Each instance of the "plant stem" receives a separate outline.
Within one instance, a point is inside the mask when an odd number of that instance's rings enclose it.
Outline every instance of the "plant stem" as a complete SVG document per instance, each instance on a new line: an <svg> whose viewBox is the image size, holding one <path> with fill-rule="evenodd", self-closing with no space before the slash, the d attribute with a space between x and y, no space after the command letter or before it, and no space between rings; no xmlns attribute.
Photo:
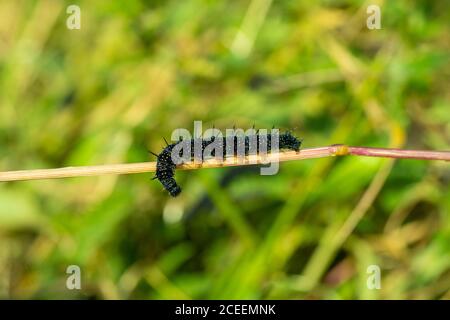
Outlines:
<svg viewBox="0 0 450 320"><path fill-rule="evenodd" d="M288 161L348 155L391 158L406 159L431 160L439 160L450 161L450 151L434 151L391 149L385 148L353 147L340 144L324 147L304 149L299 152L291 151L274 154L269 154L265 157L257 155L253 155L240 159L234 157L228 158L224 161L220 161L213 159L209 159L200 164L190 163L179 165L177 169L186 170L205 168L210 168L247 165L262 164L272 161ZM48 179L88 176L95 176L109 174L128 174L150 172L156 172L156 162L143 162L141 163L117 164L92 166L72 167L49 169L27 170L0 172L0 182L10 181Z"/></svg>

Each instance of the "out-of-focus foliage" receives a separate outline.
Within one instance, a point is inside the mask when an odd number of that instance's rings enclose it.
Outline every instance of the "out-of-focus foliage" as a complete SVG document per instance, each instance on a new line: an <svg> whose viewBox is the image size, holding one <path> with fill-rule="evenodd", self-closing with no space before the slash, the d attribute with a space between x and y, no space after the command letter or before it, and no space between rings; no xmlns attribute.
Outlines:
<svg viewBox="0 0 450 320"><path fill-rule="evenodd" d="M450 9L448 1L231 1L124 1L1 0L0 5L0 171L8 170L147 161L147 149L159 151L176 127L192 129L194 120L203 120L205 128L252 127L293 129L307 147L339 143L358 145L428 149L450 149L449 33ZM346 157L283 163L275 176L260 176L257 168L209 169L176 173L184 191L180 197L172 200L148 174L9 183L0 184L0 298L82 298L115 299L218 298L343 299L450 298L450 172L448 163ZM366 29L366 6L376 3L381 7L382 30ZM66 290L66 267L78 264L82 273L82 290ZM81 7L81 30L66 29L66 7L74 3ZM369 265L381 266L381 290L369 290L366 285Z"/></svg>

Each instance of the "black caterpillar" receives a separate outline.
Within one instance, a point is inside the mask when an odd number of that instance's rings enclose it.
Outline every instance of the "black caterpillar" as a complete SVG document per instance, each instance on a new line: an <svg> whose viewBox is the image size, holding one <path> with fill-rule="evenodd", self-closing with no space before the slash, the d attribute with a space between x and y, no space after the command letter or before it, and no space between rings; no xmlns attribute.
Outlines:
<svg viewBox="0 0 450 320"><path fill-rule="evenodd" d="M152 179L158 179L171 196L175 197L181 193L181 188L175 181L174 177L176 166L172 159L172 150L180 143L191 143L191 158L194 158L194 144L201 142L202 155L206 147L218 139L222 139L223 150L227 150L227 140L230 138L224 137L220 138L212 137L209 139L190 139L190 141L185 141L181 140L175 143L171 144L166 143L166 146L159 155L153 153L157 158L156 176ZM267 152L271 151L271 134L261 135L257 134L253 136L245 136L243 140L238 138L237 136L234 136L234 151L233 155L237 155L238 145L240 143L244 143L245 151L245 156L249 156L250 144L251 138L256 138L257 146L259 146L259 142L262 136L267 144ZM279 149L287 149L299 152L302 141L298 139L288 131L279 135ZM210 155L215 156L214 151ZM223 152L224 156L227 152Z"/></svg>

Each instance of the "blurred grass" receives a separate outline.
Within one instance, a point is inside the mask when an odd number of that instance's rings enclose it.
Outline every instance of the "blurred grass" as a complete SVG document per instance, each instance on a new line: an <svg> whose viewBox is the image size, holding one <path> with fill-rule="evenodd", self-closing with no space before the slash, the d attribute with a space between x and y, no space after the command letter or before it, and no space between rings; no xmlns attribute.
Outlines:
<svg viewBox="0 0 450 320"><path fill-rule="evenodd" d="M194 119L219 128L242 127L293 128L308 147L337 143L432 149L450 149L449 49L449 6L446 2L408 1L278 1L256 0L231 3L224 1L76 1L82 11L82 30L67 30L65 9L72 1L40 0L0 1L0 170L143 161L148 160L147 149L158 151L174 128L192 128ZM447 163L348 158L283 163L276 176L260 176L256 169L241 168L214 169L176 173L184 190L179 199L169 199L157 182L151 182L148 174L0 184L0 298L29 298L166 299L170 298L389 299L405 298L450 299L450 171ZM68 291L65 286L67 265L78 264L82 271L82 291ZM366 29L366 6L377 2L382 7L382 30ZM367 266L377 263L382 271L382 290L367 290Z"/></svg>

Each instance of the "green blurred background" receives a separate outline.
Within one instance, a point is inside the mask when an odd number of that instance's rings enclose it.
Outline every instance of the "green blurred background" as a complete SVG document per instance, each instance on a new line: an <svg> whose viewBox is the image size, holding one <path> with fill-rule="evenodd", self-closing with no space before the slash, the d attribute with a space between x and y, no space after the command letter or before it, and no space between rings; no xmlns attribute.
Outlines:
<svg viewBox="0 0 450 320"><path fill-rule="evenodd" d="M304 148L339 143L370 146L449 150L450 146L449 36L450 6L448 1L232 1L118 1L0 0L0 171L10 170L148 161L147 148L158 153L175 128L193 128L193 120L202 120L205 128L249 127L291 129L304 140ZM346 157L283 163L275 176L260 176L258 168L226 168L176 172L184 192L173 200L149 174L6 183L0 183L0 298L127 299L231 298L282 299L450 299L450 171L447 163ZM81 269L82 290L66 290L66 267L77 264ZM72 3L81 6L81 30L66 29L66 7ZM382 30L368 30L366 7L371 4L380 4ZM369 290L366 284L370 264L381 267L381 290Z"/></svg>

